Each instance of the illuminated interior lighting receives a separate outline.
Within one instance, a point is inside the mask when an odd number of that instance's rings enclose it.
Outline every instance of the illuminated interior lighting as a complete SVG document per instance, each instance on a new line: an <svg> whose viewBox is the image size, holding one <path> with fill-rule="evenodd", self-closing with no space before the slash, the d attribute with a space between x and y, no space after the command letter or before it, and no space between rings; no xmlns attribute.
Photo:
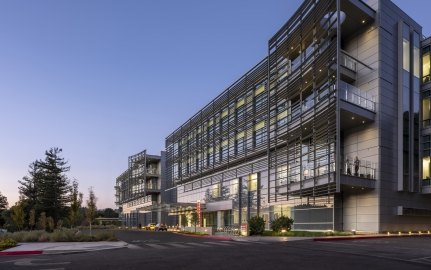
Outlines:
<svg viewBox="0 0 431 270"><path fill-rule="evenodd" d="M356 117L352 117L352 120L356 119L354 118Z"/></svg>
<svg viewBox="0 0 431 270"><path fill-rule="evenodd" d="M366 21L367 20L362 20L362 24L364 24Z"/></svg>

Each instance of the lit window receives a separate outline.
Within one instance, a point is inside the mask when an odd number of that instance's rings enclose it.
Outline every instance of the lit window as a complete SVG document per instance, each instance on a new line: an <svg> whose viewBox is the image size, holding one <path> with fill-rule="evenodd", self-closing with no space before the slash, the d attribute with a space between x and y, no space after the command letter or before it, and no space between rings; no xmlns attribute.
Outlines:
<svg viewBox="0 0 431 270"><path fill-rule="evenodd" d="M248 190L251 191L256 191L257 189L257 174L253 174L249 176L248 183Z"/></svg>
<svg viewBox="0 0 431 270"><path fill-rule="evenodd" d="M409 72L410 70L410 44L408 40L404 39L403 40L403 69Z"/></svg>

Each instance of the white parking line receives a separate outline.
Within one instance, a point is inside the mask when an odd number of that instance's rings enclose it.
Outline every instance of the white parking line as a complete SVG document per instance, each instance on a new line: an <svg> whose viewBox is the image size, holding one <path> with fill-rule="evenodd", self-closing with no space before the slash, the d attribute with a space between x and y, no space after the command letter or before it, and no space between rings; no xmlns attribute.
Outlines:
<svg viewBox="0 0 431 270"><path fill-rule="evenodd" d="M156 244L152 244L146 243L148 244L144 244L147 246L158 249L167 249L167 247L162 245Z"/></svg>
<svg viewBox="0 0 431 270"><path fill-rule="evenodd" d="M233 246L231 244L216 242L203 242L206 244L218 245L223 246Z"/></svg>
<svg viewBox="0 0 431 270"><path fill-rule="evenodd" d="M187 244L187 245L191 245L199 247L211 247L208 245L198 243L190 242L188 243Z"/></svg>
<svg viewBox="0 0 431 270"><path fill-rule="evenodd" d="M166 243L164 244L179 248L192 248L189 246L177 243Z"/></svg>

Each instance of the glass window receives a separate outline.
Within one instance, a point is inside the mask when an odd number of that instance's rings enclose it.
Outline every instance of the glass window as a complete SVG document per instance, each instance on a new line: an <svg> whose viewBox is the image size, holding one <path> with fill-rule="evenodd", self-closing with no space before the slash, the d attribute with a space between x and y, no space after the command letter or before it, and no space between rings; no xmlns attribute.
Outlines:
<svg viewBox="0 0 431 270"><path fill-rule="evenodd" d="M430 157L428 156L429 157L424 157L422 163L422 172L423 174L422 179L427 180L431 179L430 178Z"/></svg>
<svg viewBox="0 0 431 270"><path fill-rule="evenodd" d="M415 32L413 32L413 75L418 78L420 77L420 58L419 39L419 34Z"/></svg>
<svg viewBox="0 0 431 270"><path fill-rule="evenodd" d="M430 48L429 46L425 48L424 47L422 59L423 71L422 69L423 75L423 83L429 82L430 80Z"/></svg>
<svg viewBox="0 0 431 270"><path fill-rule="evenodd" d="M248 183L248 191L256 191L257 189L257 174L253 174L249 176Z"/></svg>
<svg viewBox="0 0 431 270"><path fill-rule="evenodd" d="M410 70L410 45L408 40L407 39L403 39L403 69L409 72Z"/></svg>
<svg viewBox="0 0 431 270"><path fill-rule="evenodd" d="M212 186L212 190L211 194L213 198L217 198L221 196L221 184L219 183L217 184L216 184Z"/></svg>
<svg viewBox="0 0 431 270"><path fill-rule="evenodd" d="M287 184L287 165L282 165L284 166L279 166L277 169L277 175L276 186L281 186L285 184Z"/></svg>
<svg viewBox="0 0 431 270"><path fill-rule="evenodd" d="M238 179L233 179L231 182L230 190L231 188L230 193L231 195L235 195L239 193L238 192L239 183Z"/></svg>
<svg viewBox="0 0 431 270"><path fill-rule="evenodd" d="M423 121L423 126L425 127L430 125L430 99L428 98L424 98L422 104L422 111L423 117L422 115Z"/></svg>

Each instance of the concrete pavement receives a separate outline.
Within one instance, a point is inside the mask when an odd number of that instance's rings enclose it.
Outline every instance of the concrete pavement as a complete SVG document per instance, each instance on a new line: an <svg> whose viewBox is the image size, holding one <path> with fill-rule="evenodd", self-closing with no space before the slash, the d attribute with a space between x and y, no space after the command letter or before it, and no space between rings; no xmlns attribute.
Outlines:
<svg viewBox="0 0 431 270"><path fill-rule="evenodd" d="M114 249L124 248L128 246L128 243L121 241L112 242L106 241L102 241L98 242L49 242L27 243L21 243L17 246L6 250L0 251L0 256L9 255L20 255L43 254L62 254L94 251ZM209 238L215 240L225 241L227 240L243 242L279 242L302 241L306 240L311 241L331 241L354 240L381 238L417 237L431 237L431 234L420 234L369 234L362 235L340 236L312 237L289 237L255 236L202 236L183 234L181 235L202 238Z"/></svg>
<svg viewBox="0 0 431 270"><path fill-rule="evenodd" d="M122 241L118 241L114 242L110 241L101 241L99 242L49 242L27 243L19 243L19 245L15 247L1 251L0 252L0 256L5 255L19 255L42 254L61 254L70 253L85 252L103 250L123 248L127 247L127 243Z"/></svg>

